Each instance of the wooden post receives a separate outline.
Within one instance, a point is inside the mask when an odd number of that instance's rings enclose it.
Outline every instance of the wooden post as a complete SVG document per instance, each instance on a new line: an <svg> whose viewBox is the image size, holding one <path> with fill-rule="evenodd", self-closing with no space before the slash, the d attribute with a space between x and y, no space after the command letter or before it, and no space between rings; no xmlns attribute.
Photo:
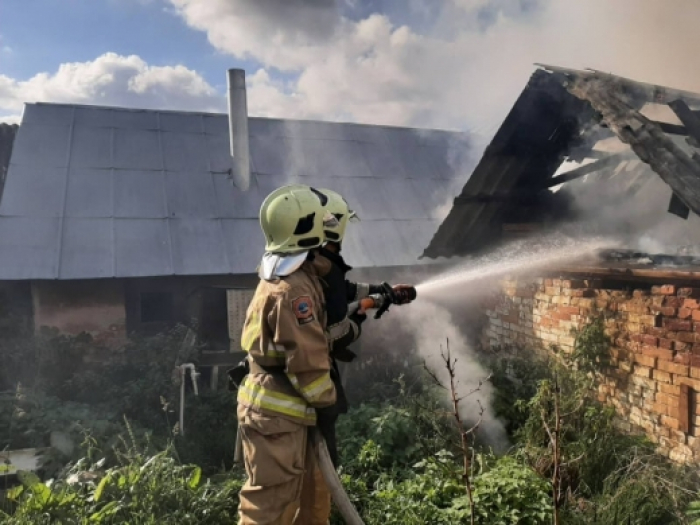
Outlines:
<svg viewBox="0 0 700 525"><path fill-rule="evenodd" d="M210 387L212 391L216 391L218 388L218 383L219 367L218 365L214 365L211 370Z"/></svg>

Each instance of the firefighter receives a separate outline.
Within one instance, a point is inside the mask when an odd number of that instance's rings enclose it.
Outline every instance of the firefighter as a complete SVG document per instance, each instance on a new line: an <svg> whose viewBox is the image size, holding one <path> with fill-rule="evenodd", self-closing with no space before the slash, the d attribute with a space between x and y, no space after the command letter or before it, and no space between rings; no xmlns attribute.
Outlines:
<svg viewBox="0 0 700 525"><path fill-rule="evenodd" d="M380 285L352 282L346 279L346 275L352 268L345 261L340 252L348 222L359 222L357 214L350 209L346 201L340 194L328 189L318 189L329 198L325 208L338 220L326 224L324 230L325 244L318 252L332 263L332 267L323 280L327 313L328 333L331 351L331 376L336 388L337 400L334 405L317 410L318 418L317 425L326 442L333 464L338 467L338 456L335 426L339 414L347 413L348 407L347 399L341 381L337 361L350 362L357 356L347 347L357 340L361 333L361 326L366 318L365 314L359 311L348 316L348 303L362 299L374 293L382 293L385 289ZM396 285L393 289L398 290L408 285Z"/></svg>
<svg viewBox="0 0 700 525"><path fill-rule="evenodd" d="M331 366L326 328L327 317L321 279L328 274L331 266L328 260L318 255L318 249L324 241L324 227L336 227L336 219L324 209L325 196L312 188L295 185L281 188L268 196L261 207L260 220L266 241L266 249L259 271L261 279L248 309L242 335L242 346L248 357L250 371L238 389L238 419L242 442L245 467L248 478L240 493L240 525L284 524L321 525L328 523L330 514L330 495L317 466L312 434L316 423L316 410L336 404L336 390L330 375Z"/></svg>

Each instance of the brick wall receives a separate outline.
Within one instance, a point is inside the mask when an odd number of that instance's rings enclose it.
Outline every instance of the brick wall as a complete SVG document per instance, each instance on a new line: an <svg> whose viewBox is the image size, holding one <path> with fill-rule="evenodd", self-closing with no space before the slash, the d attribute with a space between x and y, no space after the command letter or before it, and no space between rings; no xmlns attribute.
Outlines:
<svg viewBox="0 0 700 525"><path fill-rule="evenodd" d="M539 279L532 281L504 280L499 290L483 303L486 319L482 335L482 344L488 346L515 346L545 349L555 345L567 353L573 351L574 339L571 329L583 327L595 317L602 314L605 318L606 331L612 341L610 368L603 371L604 379L598 386L600 400L614 406L626 431L644 431L658 446L659 451L675 461L700 463L700 330L700 288L685 288L672 285L639 285L639 289L614 290L597 280L571 279Z"/></svg>

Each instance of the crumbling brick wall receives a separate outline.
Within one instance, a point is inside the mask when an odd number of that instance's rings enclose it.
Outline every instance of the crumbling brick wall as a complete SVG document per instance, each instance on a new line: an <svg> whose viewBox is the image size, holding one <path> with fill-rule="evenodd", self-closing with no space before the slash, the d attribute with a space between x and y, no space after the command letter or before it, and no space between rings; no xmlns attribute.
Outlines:
<svg viewBox="0 0 700 525"><path fill-rule="evenodd" d="M529 281L504 280L501 288L484 302L485 322L482 334L482 344L491 347L527 347L546 350L556 345L562 352L573 352L575 339L571 329L580 329L597 316L604 316L607 335L611 338L610 367L602 370L604 379L598 386L599 399L615 407L622 425L627 431L642 431L658 445L659 452L678 462L700 463L700 329L700 282L697 288L643 285L636 289L605 289L605 284L598 280L570 279L538 279Z"/></svg>

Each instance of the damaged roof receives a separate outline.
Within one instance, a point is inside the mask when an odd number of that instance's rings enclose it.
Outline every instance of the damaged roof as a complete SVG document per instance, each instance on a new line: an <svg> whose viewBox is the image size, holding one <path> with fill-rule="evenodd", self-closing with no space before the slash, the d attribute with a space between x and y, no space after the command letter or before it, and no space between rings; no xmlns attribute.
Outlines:
<svg viewBox="0 0 700 525"><path fill-rule="evenodd" d="M4 123L0 123L0 197L2 196L3 188L10 160L11 153L13 148L14 140L18 126Z"/></svg>
<svg viewBox="0 0 700 525"><path fill-rule="evenodd" d="M11 159L4 195L0 203L0 280L39 279L62 279L255 273L264 245L257 215L263 198L278 186L297 181L340 192L358 213L362 221L352 225L344 244L347 259L357 268L414 265L439 223L439 209L454 190L470 155L470 138L464 133L323 122L249 118L252 182L246 193L235 188L230 181L228 116L220 114L141 110L57 104L28 104L25 109Z"/></svg>
<svg viewBox="0 0 700 525"><path fill-rule="evenodd" d="M424 256L435 258L473 254L504 241L511 232L530 231L570 219L574 200L587 191L591 200L605 197L612 208L637 194L644 188L649 192L666 195L667 211L684 218L690 217L694 227L700 214L700 149L700 118L694 108L700 107L700 94L639 82L593 70L581 71L543 65L533 75L490 144L425 251ZM617 141L624 149L612 152L600 150L597 145L610 139ZM647 108L667 110L672 119L649 116ZM593 184L603 179L607 185L604 191L591 191ZM568 171L559 171L566 164L577 164L587 162ZM559 185L560 192L549 190Z"/></svg>

